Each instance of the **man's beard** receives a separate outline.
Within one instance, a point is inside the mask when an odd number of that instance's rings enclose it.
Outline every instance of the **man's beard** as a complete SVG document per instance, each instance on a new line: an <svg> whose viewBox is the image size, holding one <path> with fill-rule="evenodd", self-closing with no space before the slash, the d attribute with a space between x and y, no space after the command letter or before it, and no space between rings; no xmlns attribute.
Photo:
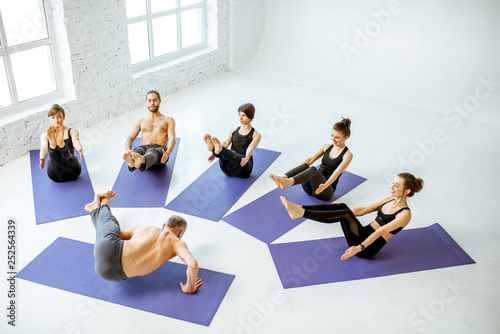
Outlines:
<svg viewBox="0 0 500 334"><path fill-rule="evenodd" d="M158 112L159 108L160 107L156 107L153 106L149 107L150 112L154 113Z"/></svg>

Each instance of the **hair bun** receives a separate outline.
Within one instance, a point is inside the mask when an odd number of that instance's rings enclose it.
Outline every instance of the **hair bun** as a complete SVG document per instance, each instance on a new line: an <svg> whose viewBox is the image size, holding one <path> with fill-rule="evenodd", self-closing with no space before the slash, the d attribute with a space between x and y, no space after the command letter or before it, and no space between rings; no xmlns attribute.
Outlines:
<svg viewBox="0 0 500 334"><path fill-rule="evenodd" d="M424 183L424 182L421 178L417 178L416 181L416 186L414 192L417 193L421 190L422 190Z"/></svg>
<svg viewBox="0 0 500 334"><path fill-rule="evenodd" d="M350 127L351 123L351 120L348 118L342 118L341 122L344 124L348 127Z"/></svg>

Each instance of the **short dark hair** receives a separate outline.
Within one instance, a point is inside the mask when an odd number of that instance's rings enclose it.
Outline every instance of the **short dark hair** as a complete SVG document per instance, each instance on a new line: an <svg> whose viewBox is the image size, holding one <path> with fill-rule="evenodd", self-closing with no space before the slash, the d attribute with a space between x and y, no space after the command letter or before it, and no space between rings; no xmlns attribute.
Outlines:
<svg viewBox="0 0 500 334"><path fill-rule="evenodd" d="M175 230L182 231L180 230L185 230L187 227L187 223L185 219L181 217L176 215L172 215L168 220L167 222L167 226Z"/></svg>
<svg viewBox="0 0 500 334"><path fill-rule="evenodd" d="M244 104L243 104L238 108L238 112L242 112L252 121L255 115L255 107L250 103L246 103Z"/></svg>
<svg viewBox="0 0 500 334"><path fill-rule="evenodd" d="M147 95L151 94L152 93L156 94L159 100L161 100L160 93L158 91L154 90L149 90L151 91L148 91L146 95L146 99L147 99Z"/></svg>

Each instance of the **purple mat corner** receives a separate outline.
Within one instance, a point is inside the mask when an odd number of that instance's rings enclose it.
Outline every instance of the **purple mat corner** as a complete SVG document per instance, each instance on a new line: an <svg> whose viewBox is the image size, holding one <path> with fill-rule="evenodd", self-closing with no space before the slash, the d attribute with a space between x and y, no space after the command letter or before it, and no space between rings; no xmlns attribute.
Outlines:
<svg viewBox="0 0 500 334"><path fill-rule="evenodd" d="M150 169L143 172L137 170L130 172L126 163L124 161L112 189L117 195L110 204L111 207L163 207L167 197L180 142L180 138L176 138L176 143L174 148L166 165L157 169ZM139 137L134 140L132 147L136 147L140 145L140 139ZM139 194L137 189L141 189Z"/></svg>
<svg viewBox="0 0 500 334"><path fill-rule="evenodd" d="M287 200L304 205L324 204L325 202L308 195L304 191L299 185L294 187L288 187L284 190L277 188L268 193L245 206L224 217L222 220L231 225L267 244L272 242L297 226L306 219L303 218L292 220L283 206L280 200L280 196L284 196ZM344 171L340 178L334 195L328 203L335 201L365 181L366 179L357 175Z"/></svg>
<svg viewBox="0 0 500 334"><path fill-rule="evenodd" d="M39 154L40 150L32 150L30 153L30 158L31 176L33 193L36 224L41 224L69 218L86 215L89 214L84 210L84 206L94 197L94 192L85 161L85 160L80 161L82 169L80 175L76 180L64 182L55 182L50 179L47 174L46 167L50 158L47 154L44 170L39 168ZM55 201L59 205L54 205Z"/></svg>
<svg viewBox="0 0 500 334"><path fill-rule="evenodd" d="M59 237L18 273L17 277L40 284L121 305L148 312L206 326L209 326L229 288L235 276L205 269L199 269L199 276L203 281L203 286L195 293L191 295L185 294L180 290L179 282L186 282L186 265L172 262L167 262L154 272L145 276L132 278L119 282L106 281L97 275L94 270L93 245L75 240ZM45 308L50 307L50 301L38 301ZM32 301L36 302L35 296Z"/></svg>
<svg viewBox="0 0 500 334"><path fill-rule="evenodd" d="M254 164L252 172L249 178L227 177L220 169L218 162L214 162L206 171L185 189L164 208L215 221L219 221L226 213L250 187L257 179L275 160L280 154L279 152L258 148L253 151L254 160Z"/></svg>
<svg viewBox="0 0 500 334"><path fill-rule="evenodd" d="M344 237L277 244L270 244L269 248L279 276L284 288L289 288L385 276L475 263L473 259L462 249L440 225L436 223L428 227L403 230L395 237L372 259L362 259L355 256L344 261L339 260L341 256L348 247Z"/></svg>

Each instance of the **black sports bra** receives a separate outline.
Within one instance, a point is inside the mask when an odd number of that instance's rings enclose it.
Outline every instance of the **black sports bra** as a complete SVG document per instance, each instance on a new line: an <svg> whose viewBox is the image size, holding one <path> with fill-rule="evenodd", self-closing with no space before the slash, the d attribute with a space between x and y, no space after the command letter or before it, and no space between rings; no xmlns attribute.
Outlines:
<svg viewBox="0 0 500 334"><path fill-rule="evenodd" d="M404 210L410 210L410 208L408 207L402 208L394 213L390 214L386 214L382 212L382 208L383 206L392 201L388 201L380 206L378 209L376 220L381 227L389 223L395 219L398 213L402 212ZM394 235L401 231L404 228L400 227L399 227L394 230L390 232L390 233Z"/></svg>

